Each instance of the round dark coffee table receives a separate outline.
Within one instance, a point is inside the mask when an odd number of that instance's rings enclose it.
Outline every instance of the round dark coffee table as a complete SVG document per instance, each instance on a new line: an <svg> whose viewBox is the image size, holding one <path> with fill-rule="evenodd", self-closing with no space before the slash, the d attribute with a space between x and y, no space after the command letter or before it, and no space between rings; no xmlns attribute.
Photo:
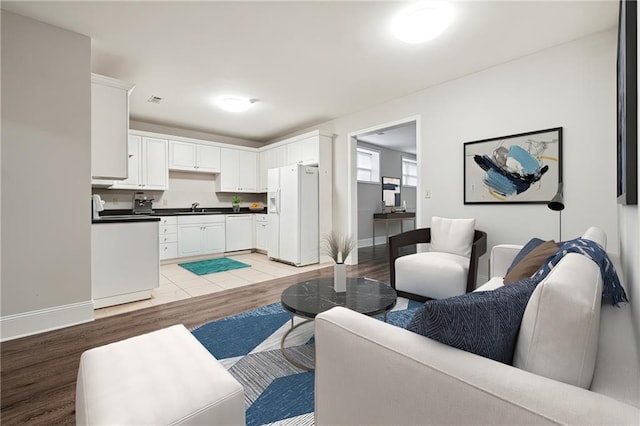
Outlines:
<svg viewBox="0 0 640 426"><path fill-rule="evenodd" d="M386 314L395 306L397 299L396 291L386 283L366 278L347 278L346 292L335 293L332 278L318 278L309 280L290 286L282 293L281 302L283 308L291 313L291 327L281 339L281 349L284 357L295 366L308 370L313 370L313 367L305 365L293 359L287 354L284 344L287 337L293 330L315 319L317 315L334 307L341 306L369 316L383 315L386 322ZM305 318L306 320L294 325L293 316L299 316Z"/></svg>

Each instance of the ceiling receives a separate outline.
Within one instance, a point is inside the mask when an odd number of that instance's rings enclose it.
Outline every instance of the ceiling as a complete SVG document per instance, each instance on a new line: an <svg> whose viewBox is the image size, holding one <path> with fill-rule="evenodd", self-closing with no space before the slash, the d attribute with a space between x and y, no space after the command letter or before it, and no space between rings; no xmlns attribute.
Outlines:
<svg viewBox="0 0 640 426"><path fill-rule="evenodd" d="M393 1L233 2L128 1L120 2L1 2L1 8L92 37L92 71L137 84L130 101L131 119L264 142L345 115L559 44L614 27L617 22L617 0L603 2L583 1L454 1L455 16L452 26L438 39L422 45L407 45L395 39L389 32L390 20L406 3ZM213 105L210 99L228 93L259 99L248 112L238 114L223 111ZM165 98L160 104L146 102L153 95Z"/></svg>
<svg viewBox="0 0 640 426"><path fill-rule="evenodd" d="M416 122L412 121L404 124L374 131L369 133L357 135L357 140L371 144L381 146L385 148L416 155Z"/></svg>

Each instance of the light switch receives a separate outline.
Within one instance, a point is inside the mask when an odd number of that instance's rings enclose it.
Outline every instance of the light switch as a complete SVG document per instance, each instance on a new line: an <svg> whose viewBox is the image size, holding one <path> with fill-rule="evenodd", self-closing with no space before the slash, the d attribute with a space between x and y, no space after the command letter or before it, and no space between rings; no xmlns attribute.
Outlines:
<svg viewBox="0 0 640 426"><path fill-rule="evenodd" d="M427 199L431 198L431 193L430 189L426 189L424 193L425 195L423 196Z"/></svg>

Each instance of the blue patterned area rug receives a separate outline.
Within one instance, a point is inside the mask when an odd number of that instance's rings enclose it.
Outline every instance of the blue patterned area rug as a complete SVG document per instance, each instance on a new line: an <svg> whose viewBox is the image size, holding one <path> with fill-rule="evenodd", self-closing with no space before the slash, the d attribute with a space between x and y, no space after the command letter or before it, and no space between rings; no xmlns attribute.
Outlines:
<svg viewBox="0 0 640 426"><path fill-rule="evenodd" d="M277 303L218 320L204 325L192 331L193 335L212 353L243 386L245 391L246 425L306 426L314 424L314 373L297 368L283 357L280 346L281 338L291 326L291 316ZM313 321L294 330L287 338L286 343L288 354L293 358L307 365L313 365ZM408 323L420 303L399 297L396 306L388 315L388 323L403 327ZM303 320L297 317L293 320L296 323Z"/></svg>
<svg viewBox="0 0 640 426"><path fill-rule="evenodd" d="M250 265L229 258L223 257L221 258L211 259L177 264L180 266L199 276L214 273L249 267Z"/></svg>

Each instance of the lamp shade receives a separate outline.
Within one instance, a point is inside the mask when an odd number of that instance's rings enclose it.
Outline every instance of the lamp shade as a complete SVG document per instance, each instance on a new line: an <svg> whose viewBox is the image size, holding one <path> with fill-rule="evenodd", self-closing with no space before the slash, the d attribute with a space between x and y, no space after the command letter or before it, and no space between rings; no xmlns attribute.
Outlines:
<svg viewBox="0 0 640 426"><path fill-rule="evenodd" d="M560 211L564 210L565 207L563 197L563 183L559 183L557 192L556 194L548 204L548 208L555 211Z"/></svg>

